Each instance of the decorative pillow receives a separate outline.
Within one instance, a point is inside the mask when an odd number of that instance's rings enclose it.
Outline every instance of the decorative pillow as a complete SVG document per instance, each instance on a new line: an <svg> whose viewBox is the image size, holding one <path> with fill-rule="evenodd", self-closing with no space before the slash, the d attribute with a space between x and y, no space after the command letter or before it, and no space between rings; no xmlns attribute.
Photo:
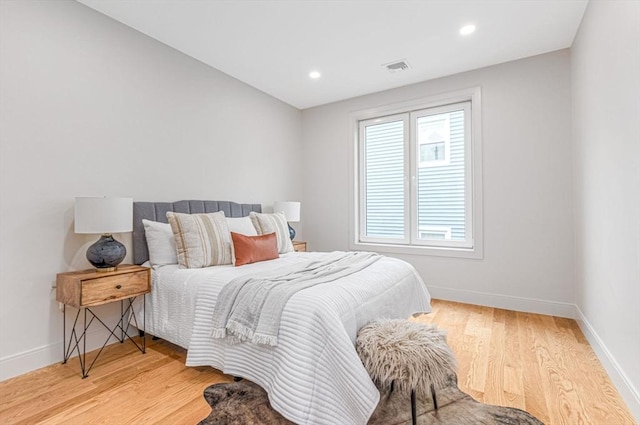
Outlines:
<svg viewBox="0 0 640 425"><path fill-rule="evenodd" d="M175 239L178 262L182 268L198 268L221 265L232 264L232 244L229 229L223 211L214 213L202 214L186 214L171 212L167 212L167 217Z"/></svg>
<svg viewBox="0 0 640 425"><path fill-rule="evenodd" d="M172 232L171 226L167 223L157 222L144 219L142 221L145 231L145 236L147 243L149 255L149 261L153 267L163 265L178 264L176 249L175 239Z"/></svg>
<svg viewBox="0 0 640 425"><path fill-rule="evenodd" d="M277 238L275 233L256 236L247 236L235 232L231 232L235 256L235 266L239 266L252 263L274 259L278 258Z"/></svg>
<svg viewBox="0 0 640 425"><path fill-rule="evenodd" d="M227 217L226 219L230 232L233 232L248 236L257 236L258 234L249 216L244 217Z"/></svg>
<svg viewBox="0 0 640 425"><path fill-rule="evenodd" d="M284 213L280 212L269 214L250 212L249 216L259 236L262 235L275 232L277 237L278 253L284 253L293 252L294 250L289 234L288 225Z"/></svg>

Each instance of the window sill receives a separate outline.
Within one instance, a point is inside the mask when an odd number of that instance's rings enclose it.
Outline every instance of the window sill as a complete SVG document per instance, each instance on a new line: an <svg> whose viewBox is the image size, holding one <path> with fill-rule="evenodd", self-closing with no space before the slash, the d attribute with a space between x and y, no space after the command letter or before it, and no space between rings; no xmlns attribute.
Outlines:
<svg viewBox="0 0 640 425"><path fill-rule="evenodd" d="M469 248L456 248L434 247L407 245L399 245L385 244L366 242L351 242L348 247L352 250L365 251L369 251L381 253L417 255L474 259L483 259L483 253L481 247Z"/></svg>

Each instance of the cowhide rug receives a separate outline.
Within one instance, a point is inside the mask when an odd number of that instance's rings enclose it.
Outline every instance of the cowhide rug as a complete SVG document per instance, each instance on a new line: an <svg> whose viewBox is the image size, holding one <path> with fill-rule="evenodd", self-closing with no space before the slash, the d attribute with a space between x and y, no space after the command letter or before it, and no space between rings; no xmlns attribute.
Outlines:
<svg viewBox="0 0 640 425"><path fill-rule="evenodd" d="M538 419L526 412L519 409L489 405L478 402L457 388L456 377L452 377L450 386L437 392L438 411L434 411L430 395L417 399L418 424L427 425L544 425ZM212 407L212 413L198 425L294 425L270 407L267 394L261 387L247 380L236 382L210 385L204 392L205 399ZM411 413L410 396L396 392L391 393L381 392L380 403L369 421L369 425L411 425Z"/></svg>

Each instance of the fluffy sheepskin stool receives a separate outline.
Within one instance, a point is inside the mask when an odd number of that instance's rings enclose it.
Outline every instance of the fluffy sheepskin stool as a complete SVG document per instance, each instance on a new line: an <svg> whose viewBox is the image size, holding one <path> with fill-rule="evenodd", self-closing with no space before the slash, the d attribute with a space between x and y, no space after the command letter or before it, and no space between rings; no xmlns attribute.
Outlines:
<svg viewBox="0 0 640 425"><path fill-rule="evenodd" d="M379 388L390 388L391 393L395 388L400 391L411 394L412 424L416 425L416 394L427 394L431 393L435 409L437 412L436 389L445 387L449 381L449 376L455 375L457 364L454 356L446 341L446 333L435 326L397 319L384 319L372 322L360 329L356 343L356 349L367 371Z"/></svg>

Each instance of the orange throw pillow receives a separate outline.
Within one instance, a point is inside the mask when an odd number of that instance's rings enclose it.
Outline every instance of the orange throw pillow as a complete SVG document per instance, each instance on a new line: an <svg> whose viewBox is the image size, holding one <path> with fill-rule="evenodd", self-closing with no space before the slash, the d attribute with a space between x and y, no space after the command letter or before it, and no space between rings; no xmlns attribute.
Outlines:
<svg viewBox="0 0 640 425"><path fill-rule="evenodd" d="M243 265L263 261L279 258L276 232L264 235L254 236L248 236L233 232L231 232L235 256L235 266Z"/></svg>

